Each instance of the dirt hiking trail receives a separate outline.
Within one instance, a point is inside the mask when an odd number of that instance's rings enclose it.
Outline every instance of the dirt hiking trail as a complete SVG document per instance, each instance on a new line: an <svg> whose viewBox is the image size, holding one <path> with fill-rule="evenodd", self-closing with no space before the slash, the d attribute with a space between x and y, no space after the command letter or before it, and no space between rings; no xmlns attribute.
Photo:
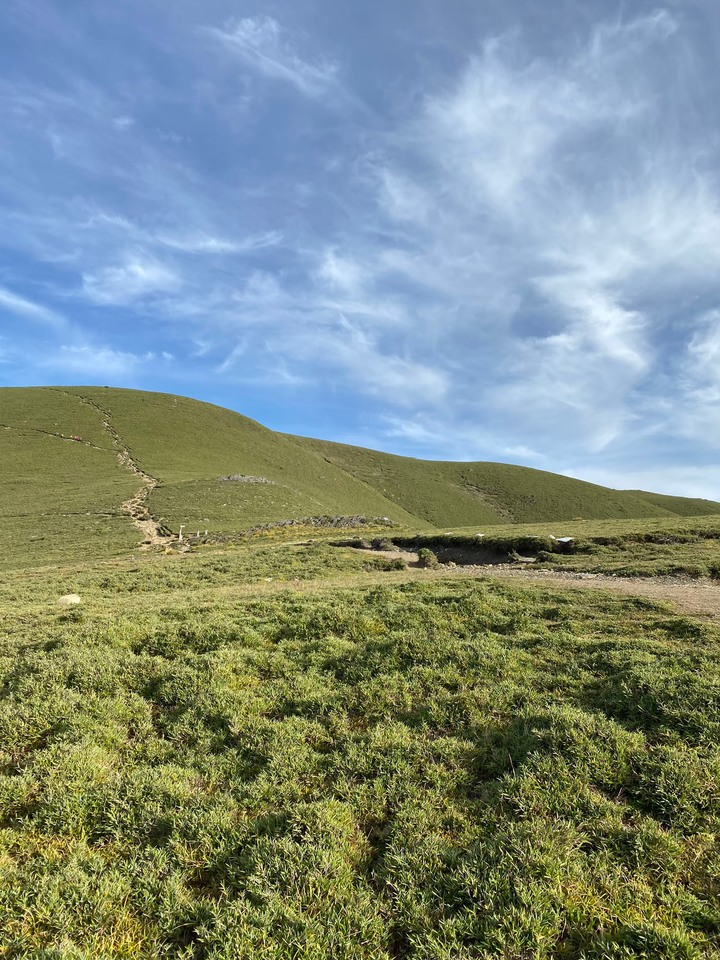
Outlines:
<svg viewBox="0 0 720 960"><path fill-rule="evenodd" d="M631 578L588 573L577 574L548 570L530 570L525 567L515 568L484 568L482 576L527 582L545 586L575 589L602 590L617 594L671 602L682 612L697 616L720 618L720 585L711 581L701 581L678 577ZM452 573L460 572L457 567Z"/></svg>
<svg viewBox="0 0 720 960"><path fill-rule="evenodd" d="M158 486L159 480L143 471L126 446L112 424L110 413L93 400L79 394L71 394L84 403L91 407L99 414L103 428L110 438L115 449L119 464L132 473L140 480L142 485L136 494L120 506L143 536L144 542L139 549L148 549L154 546L165 546L177 538L167 532L160 521L153 517L147 504L151 493Z"/></svg>

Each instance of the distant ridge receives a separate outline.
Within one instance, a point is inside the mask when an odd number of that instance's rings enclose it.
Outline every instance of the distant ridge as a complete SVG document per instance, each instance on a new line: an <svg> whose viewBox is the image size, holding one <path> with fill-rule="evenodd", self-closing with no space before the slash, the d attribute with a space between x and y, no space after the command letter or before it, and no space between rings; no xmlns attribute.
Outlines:
<svg viewBox="0 0 720 960"><path fill-rule="evenodd" d="M233 411L185 397L115 388L89 387L0 388L0 559L24 556L30 563L90 552L101 556L131 548L139 542L138 517L130 517L128 501L148 513L144 521L161 536L184 530L231 534L264 523L320 515L386 517L406 528L481 526L502 523L586 519L644 518L720 514L720 503L635 491L619 491L531 468L495 463L458 463L416 460L331 442L279 434Z"/></svg>

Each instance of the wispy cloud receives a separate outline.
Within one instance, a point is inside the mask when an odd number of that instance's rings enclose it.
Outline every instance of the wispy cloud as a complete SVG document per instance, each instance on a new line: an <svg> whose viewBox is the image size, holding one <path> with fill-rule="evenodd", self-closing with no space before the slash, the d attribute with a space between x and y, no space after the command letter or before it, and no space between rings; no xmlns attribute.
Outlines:
<svg viewBox="0 0 720 960"><path fill-rule="evenodd" d="M456 400L450 419L469 412L534 443L540 438L558 448L558 418L568 443L598 452L633 426L637 391L653 392L657 341L668 318L656 309L659 292L671 298L690 285L716 286L720 244L720 206L714 177L703 169L705 144L657 138L664 111L683 109L672 90L667 48L680 26L668 12L596 28L587 45L560 60L529 59L516 40L489 41L452 88L427 98L422 113L398 136L397 157L374 164L381 207L395 224L396 248L384 251L381 263L416 286L438 294L436 309L421 309L415 323L442 326L444 362L455 364ZM482 370L474 404L467 387Z"/></svg>
<svg viewBox="0 0 720 960"><path fill-rule="evenodd" d="M0 88L0 209L5 227L0 305L13 329L12 356L34 357L34 339L53 344L67 371L107 370L103 377L156 385L164 349L188 378L164 383L242 406L266 389L273 418L287 399L327 430L326 397L331 392L355 426L337 425L337 434L359 433L405 452L456 458L517 459L567 469L659 457L664 448L707 452L719 434L720 193L710 48L700 3L634 16L610 16L598 0L583 8L583 25L566 4L552 6L553 33L537 31L524 3L508 0L508 19L484 5L482 38L463 3L452 10L441 50L429 25L442 9L440 0L418 6L412 35L399 33L393 5L370 5L371 32L348 30L343 7L318 23L301 7L223 22L223 3L210 0L200 15L195 4L152 4L126 24L122 58L103 11L59 17L57 0L35 0L11 19L10 29L25 24L20 44L8 39L8 52L36 51L27 65L11 58ZM18 367L26 380L39 365ZM48 53L50 35L63 40Z"/></svg>
<svg viewBox="0 0 720 960"><path fill-rule="evenodd" d="M65 324L64 318L57 312L43 305L14 293L4 287L0 287L0 309L55 328L62 328Z"/></svg>
<svg viewBox="0 0 720 960"><path fill-rule="evenodd" d="M146 256L141 251L129 255L121 265L107 267L92 273L84 274L82 280L83 291L90 299L98 303L108 305L122 305L158 294L165 294L178 289L182 282L180 277L170 268Z"/></svg>
<svg viewBox="0 0 720 960"><path fill-rule="evenodd" d="M268 15L229 21L223 28L210 28L210 33L228 49L240 55L246 63L269 78L290 83L306 96L317 97L324 95L337 82L338 68L336 63L326 60L307 61L300 57L291 41L287 40L278 21Z"/></svg>
<svg viewBox="0 0 720 960"><path fill-rule="evenodd" d="M158 234L153 238L159 244L185 253L230 254L240 254L274 247L282 243L282 234L278 231L268 231L266 233L237 240L231 240L204 234L184 235Z"/></svg>
<svg viewBox="0 0 720 960"><path fill-rule="evenodd" d="M62 344L57 350L39 360L38 366L49 370L64 380L82 377L89 377L95 382L106 380L112 382L133 377L144 368L158 369L158 365L171 363L172 357L168 354L158 355L151 351L141 354L90 344Z"/></svg>

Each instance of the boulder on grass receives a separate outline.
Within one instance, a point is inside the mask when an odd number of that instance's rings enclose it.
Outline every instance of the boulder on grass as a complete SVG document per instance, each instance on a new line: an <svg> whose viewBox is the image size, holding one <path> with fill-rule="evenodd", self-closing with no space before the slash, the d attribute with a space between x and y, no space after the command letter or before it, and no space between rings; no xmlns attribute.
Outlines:
<svg viewBox="0 0 720 960"><path fill-rule="evenodd" d="M68 594L59 598L58 605L65 608L69 608L78 605L82 602L80 596L76 594Z"/></svg>

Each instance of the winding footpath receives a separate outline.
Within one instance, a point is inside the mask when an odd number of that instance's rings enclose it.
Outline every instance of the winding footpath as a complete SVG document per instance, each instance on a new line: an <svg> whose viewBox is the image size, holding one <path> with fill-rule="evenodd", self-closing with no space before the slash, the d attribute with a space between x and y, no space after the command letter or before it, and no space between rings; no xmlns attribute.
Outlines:
<svg viewBox="0 0 720 960"><path fill-rule="evenodd" d="M83 395L67 393L83 403L90 406L99 414L103 428L110 438L120 465L135 475L141 482L141 486L135 495L121 505L123 510L137 529L142 533L144 540L141 549L147 549L154 546L164 546L176 540L176 536L165 529L160 521L153 517L149 509L148 503L151 492L158 486L159 480L142 469L132 455L113 426L110 413L102 408L97 402Z"/></svg>

